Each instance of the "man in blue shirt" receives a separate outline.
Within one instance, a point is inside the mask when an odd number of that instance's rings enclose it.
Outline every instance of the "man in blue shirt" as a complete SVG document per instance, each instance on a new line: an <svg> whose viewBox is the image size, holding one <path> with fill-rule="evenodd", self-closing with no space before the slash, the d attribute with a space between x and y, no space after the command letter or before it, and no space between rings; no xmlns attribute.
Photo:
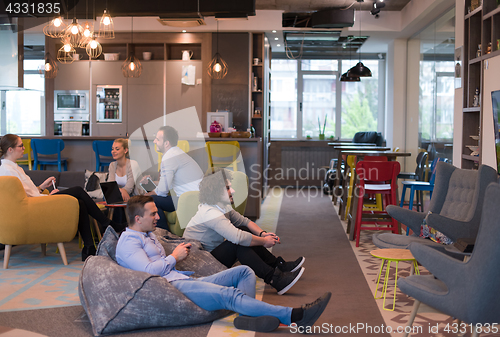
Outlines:
<svg viewBox="0 0 500 337"><path fill-rule="evenodd" d="M281 323L303 328L312 326L322 313L331 298L330 291L312 303L295 308L271 305L255 299L255 274L248 266L241 266L228 269L210 276L194 279L188 276L194 272L179 271L175 269L176 263L188 257L191 243L182 243L177 246L170 255L166 256L164 249L153 233L159 218L158 210L151 196L133 196L127 203L127 210L130 222L126 231L122 233L117 245L116 256L118 263L123 267L162 276L198 306L209 311L224 309L235 311L241 315L234 320L235 328L264 332L275 330Z"/></svg>

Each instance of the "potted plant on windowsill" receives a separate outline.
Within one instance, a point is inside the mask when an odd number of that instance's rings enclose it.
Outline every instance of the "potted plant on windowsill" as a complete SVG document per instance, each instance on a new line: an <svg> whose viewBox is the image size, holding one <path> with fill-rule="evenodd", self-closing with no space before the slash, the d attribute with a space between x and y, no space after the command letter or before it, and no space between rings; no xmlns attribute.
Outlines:
<svg viewBox="0 0 500 337"><path fill-rule="evenodd" d="M321 127L319 116L318 117L319 134L319 140L324 140L325 138L325 131L327 119L327 115L325 115L324 125L322 130Z"/></svg>

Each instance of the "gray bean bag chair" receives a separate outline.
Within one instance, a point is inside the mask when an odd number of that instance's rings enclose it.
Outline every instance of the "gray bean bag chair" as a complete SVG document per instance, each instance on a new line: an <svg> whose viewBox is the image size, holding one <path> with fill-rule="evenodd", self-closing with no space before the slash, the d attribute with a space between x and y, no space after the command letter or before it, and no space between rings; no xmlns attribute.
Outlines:
<svg viewBox="0 0 500 337"><path fill-rule="evenodd" d="M89 318L95 336L146 328L167 327L207 323L225 316L231 312L225 310L213 311L207 311L197 306L187 298L162 277L143 272L135 271L117 265L115 254L118 235L109 225L98 247L97 256L89 257L85 262L79 278L79 295L81 303ZM189 257L175 266L177 269L195 271L194 277L207 276L226 269L208 252L202 249L200 243L194 240L187 240L193 244ZM167 231L158 229L155 233L164 247L167 255L180 243L186 240L175 236L164 238L160 235Z"/></svg>

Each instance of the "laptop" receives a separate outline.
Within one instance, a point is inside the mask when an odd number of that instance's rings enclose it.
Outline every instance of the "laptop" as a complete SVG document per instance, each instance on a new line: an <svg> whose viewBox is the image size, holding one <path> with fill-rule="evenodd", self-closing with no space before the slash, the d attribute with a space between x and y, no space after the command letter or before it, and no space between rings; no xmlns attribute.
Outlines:
<svg viewBox="0 0 500 337"><path fill-rule="evenodd" d="M114 182L106 182L100 183L100 186L103 193L105 202L109 205L126 205L126 203L123 199L118 185L116 181L112 181Z"/></svg>

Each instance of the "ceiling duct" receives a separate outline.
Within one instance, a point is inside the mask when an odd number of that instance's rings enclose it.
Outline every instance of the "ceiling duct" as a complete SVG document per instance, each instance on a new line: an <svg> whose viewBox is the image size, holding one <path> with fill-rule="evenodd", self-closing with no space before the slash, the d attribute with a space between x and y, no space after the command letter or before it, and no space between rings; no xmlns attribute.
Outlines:
<svg viewBox="0 0 500 337"><path fill-rule="evenodd" d="M167 22L183 21L187 22L200 19L207 17L219 16L227 18L233 17L238 18L250 16L255 16L255 0L186 0L178 1L174 0L152 1L141 1L139 5L137 0L109 0L105 1L95 1L95 13L102 13L105 7L113 17L133 17L156 16L161 18ZM76 10L70 10L71 14L79 19L86 17L86 2L82 0L75 0L76 4ZM68 2L73 3L73 1Z"/></svg>
<svg viewBox="0 0 500 337"><path fill-rule="evenodd" d="M161 24L165 26L178 27L186 28L187 27L196 27L201 26L206 24L203 17L199 17L187 18L189 17L181 18L166 18L160 17L158 20Z"/></svg>
<svg viewBox="0 0 500 337"><path fill-rule="evenodd" d="M314 28L323 28L321 29L352 27L354 23L354 8L344 10L336 9L328 9L322 10L312 13L311 18L311 26Z"/></svg>

